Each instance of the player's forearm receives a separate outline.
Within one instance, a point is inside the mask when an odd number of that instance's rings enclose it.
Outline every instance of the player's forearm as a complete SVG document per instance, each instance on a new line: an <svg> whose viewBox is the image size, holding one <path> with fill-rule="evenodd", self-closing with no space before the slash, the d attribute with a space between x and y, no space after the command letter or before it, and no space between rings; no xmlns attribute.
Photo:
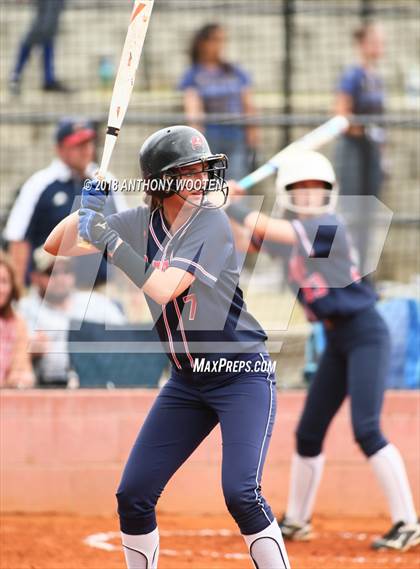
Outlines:
<svg viewBox="0 0 420 569"><path fill-rule="evenodd" d="M247 215L244 221L244 225L255 233L259 237L271 241L279 242L292 245L296 242L296 236L292 225L289 221L281 219L273 219L266 215L257 211L253 211Z"/></svg>
<svg viewBox="0 0 420 569"><path fill-rule="evenodd" d="M296 242L296 236L292 225L289 221L280 219L273 219L266 215L257 211L250 210L240 202L232 204L225 210L229 217L230 217L248 229L259 238L292 245Z"/></svg>
<svg viewBox="0 0 420 569"><path fill-rule="evenodd" d="M78 234L78 212L74 212L62 220L52 231L48 237L44 245L44 249L51 254L55 255L70 256L78 256L96 253L99 251L93 246L85 247L80 247L80 240Z"/></svg>
<svg viewBox="0 0 420 569"><path fill-rule="evenodd" d="M156 270L143 259L129 244L122 242L116 249L111 258L112 263L119 268L129 277L132 282L157 303L162 305L166 304L181 294L191 285L195 278L193 275L181 269L172 266L165 271Z"/></svg>
<svg viewBox="0 0 420 569"><path fill-rule="evenodd" d="M336 96L334 107L334 111L335 115L348 116L352 114L353 101L351 96L345 93L340 92Z"/></svg>

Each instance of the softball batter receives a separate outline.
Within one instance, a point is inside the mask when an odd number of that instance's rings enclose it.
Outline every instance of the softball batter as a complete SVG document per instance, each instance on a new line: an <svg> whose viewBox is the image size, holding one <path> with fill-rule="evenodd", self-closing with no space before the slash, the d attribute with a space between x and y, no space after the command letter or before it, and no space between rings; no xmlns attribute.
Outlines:
<svg viewBox="0 0 420 569"><path fill-rule="evenodd" d="M284 244L289 245L289 281L311 322L317 320L324 322L327 344L316 375L311 383L303 411L296 432L296 453L293 458L289 499L285 516L279 521L284 537L294 540L306 540L311 538L310 520L324 465L323 444L329 425L347 395L350 399L352 425L355 439L372 466L376 476L387 497L393 525L389 532L372 544L374 549L386 548L404 551L420 543L420 530L403 461L398 450L384 436L380 427L380 418L390 351L388 329L375 307L376 295L370 285L361 280L352 256L349 240L344 226L334 212L338 189L334 171L329 161L320 153L309 151L300 151L289 155L281 165L277 183L278 195L281 207L294 214L294 220L272 219L256 211L251 212L239 202L228 207L227 212L230 217L254 231L254 237L270 242L270 252L273 253L273 243L279 244L279 254L284 254Z"/></svg>
<svg viewBox="0 0 420 569"><path fill-rule="evenodd" d="M274 421L276 406L274 373L265 372L269 358L265 346L266 334L247 310L238 283L238 271L234 244L227 215L208 200L209 184L215 182L224 204L228 189L224 180L227 160L225 155L213 155L202 133L189 127L175 126L158 131L146 140L140 151L140 162L144 180L162 180L167 186L152 192L151 206L133 209L105 218L101 212L106 200L97 183L83 193L80 211L58 224L44 246L50 253L73 255L106 250L108 261L123 270L135 284L144 291L159 334L172 365L171 377L158 396L140 432L129 457L117 494L122 538L128 569L157 568L159 540L155 511L157 501L169 479L219 422L221 428L223 443L222 485L227 507L239 526L255 566L260 569L290 568L280 529L261 492L261 476ZM202 373L194 371L195 362L204 358L211 363ZM77 246L77 231L92 245L90 251ZM192 191L186 188L186 182L193 180Z"/></svg>

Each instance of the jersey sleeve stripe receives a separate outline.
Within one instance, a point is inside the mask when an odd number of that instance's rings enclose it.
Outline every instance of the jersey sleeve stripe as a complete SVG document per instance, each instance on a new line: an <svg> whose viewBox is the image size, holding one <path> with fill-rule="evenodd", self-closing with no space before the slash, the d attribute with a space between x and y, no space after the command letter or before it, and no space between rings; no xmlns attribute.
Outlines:
<svg viewBox="0 0 420 569"><path fill-rule="evenodd" d="M186 264L191 265L200 270L203 274L214 282L217 282L217 278L208 272L199 264L195 262L188 259L177 257L175 257L171 260L175 261L179 261Z"/></svg>

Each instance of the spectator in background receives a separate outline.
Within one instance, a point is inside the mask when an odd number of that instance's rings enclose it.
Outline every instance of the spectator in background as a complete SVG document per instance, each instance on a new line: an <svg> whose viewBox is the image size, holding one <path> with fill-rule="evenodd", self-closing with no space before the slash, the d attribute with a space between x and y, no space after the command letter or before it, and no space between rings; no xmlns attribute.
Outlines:
<svg viewBox="0 0 420 569"><path fill-rule="evenodd" d="M48 167L33 174L22 187L9 216L3 236L9 243L9 252L17 272L18 282L27 282L31 268L31 260L33 251L42 245L53 228L72 211L79 208L78 200L86 177L93 174L98 167L93 163L96 150L96 132L91 123L82 119L68 118L62 120L58 125L55 138L57 156ZM80 257L76 264L77 283L81 286L90 284L92 258ZM121 193L113 193L110 200L107 200L108 215L125 209L125 201ZM106 278L106 262L101 263L97 282L104 282Z"/></svg>
<svg viewBox="0 0 420 569"><path fill-rule="evenodd" d="M34 376L28 351L29 340L26 325L23 319L16 314L12 304L19 299L20 294L12 264L3 252L0 252L0 388L15 387L32 387L34 383Z"/></svg>
<svg viewBox="0 0 420 569"><path fill-rule="evenodd" d="M112 325L126 324L126 318L117 305L104 295L96 292L84 291L76 291L73 259L65 257L55 257L46 252L40 247L34 252L33 261L34 270L31 274L32 287L28 296L21 299L18 309L28 324L32 338L30 351L35 354L34 363L39 385L46 387L67 387L70 371L70 361L67 342L70 320L87 321Z"/></svg>
<svg viewBox="0 0 420 569"><path fill-rule="evenodd" d="M22 73L30 57L33 48L38 45L42 48L43 54L43 68L44 76L43 91L63 93L69 93L70 89L61 82L56 79L54 67L54 49L55 39L57 34L60 16L65 4L65 0L35 0L36 12L30 28L21 41L19 47L14 68L10 78L10 89L13 94L19 94L20 90Z"/></svg>
<svg viewBox="0 0 420 569"><path fill-rule="evenodd" d="M198 31L193 39L190 50L191 66L184 74L179 84L179 88L184 92L184 108L191 126L203 130L213 152L226 154L229 158L229 177L239 180L249 172L250 157L256 148L258 139L258 130L253 126L246 127L230 124L209 124L203 129L202 121L207 114L222 114L226 113L241 116L252 116L255 111L251 89L251 81L249 75L238 66L225 61L223 53L226 41L226 36L223 27L218 24L207 24Z"/></svg>
<svg viewBox="0 0 420 569"><path fill-rule="evenodd" d="M384 52L384 37L382 29L378 24L370 22L364 24L354 34L358 55L358 62L345 69L339 80L335 104L335 113L356 118L361 115L365 117L382 115L384 111L384 90L382 78L375 69ZM379 196L383 178L382 161L381 157L384 140L384 130L373 124L361 125L355 121L337 143L335 155L335 165L341 195ZM359 214L363 214L357 229L353 233L355 244L360 256L360 264L363 269L367 253L369 215L365 205L361 203Z"/></svg>

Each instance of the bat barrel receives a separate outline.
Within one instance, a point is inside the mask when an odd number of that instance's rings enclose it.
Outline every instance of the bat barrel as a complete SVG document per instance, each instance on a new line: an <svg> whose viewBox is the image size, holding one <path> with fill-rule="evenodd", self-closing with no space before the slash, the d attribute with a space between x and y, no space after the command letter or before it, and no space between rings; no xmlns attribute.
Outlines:
<svg viewBox="0 0 420 569"><path fill-rule="evenodd" d="M330 142L336 137L347 129L349 125L349 121L345 116L337 115L291 144L287 146L273 157L265 164L239 181L239 185L242 189L247 190L274 173L278 170L280 160L286 152L295 149L315 150Z"/></svg>

